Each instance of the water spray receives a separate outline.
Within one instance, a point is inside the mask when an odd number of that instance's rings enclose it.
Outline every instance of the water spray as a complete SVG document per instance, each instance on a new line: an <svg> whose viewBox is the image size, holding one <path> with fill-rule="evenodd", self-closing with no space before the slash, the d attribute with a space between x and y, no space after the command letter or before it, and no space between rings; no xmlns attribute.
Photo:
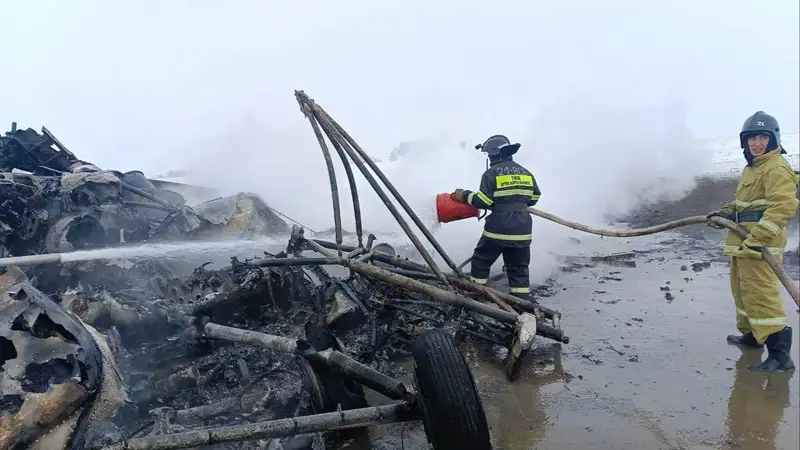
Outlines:
<svg viewBox="0 0 800 450"><path fill-rule="evenodd" d="M283 236L275 238L243 240L243 239L236 240L184 242L155 244L147 244L134 246L114 247L68 252L18 256L0 258L0 267L45 265L89 261L123 259L151 259L157 257L166 257L172 255L181 255L186 256L208 254L216 255L222 252L228 252L261 250L279 245L284 246L285 242Z"/></svg>

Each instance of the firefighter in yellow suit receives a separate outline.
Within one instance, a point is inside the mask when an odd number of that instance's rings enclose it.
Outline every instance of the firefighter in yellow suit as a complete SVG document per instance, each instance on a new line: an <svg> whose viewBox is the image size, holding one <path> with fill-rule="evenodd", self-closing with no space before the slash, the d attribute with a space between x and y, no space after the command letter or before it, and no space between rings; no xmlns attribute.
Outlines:
<svg viewBox="0 0 800 450"><path fill-rule="evenodd" d="M761 110L746 120L740 134L740 141L747 164L744 168L737 187L734 200L718 211L711 212L707 217L722 216L741 224L750 232L744 241L736 234L728 232L725 245L725 254L731 256L730 279L737 315L737 327L742 334L727 336L728 343L742 347L761 348L765 343L768 351L768 359L750 369L767 372L794 370L794 365L789 355L792 341L792 329L788 325L787 316L778 287L777 277L767 263L762 260L761 249L766 248L781 262L787 241L787 224L797 211L799 202L797 198L798 176L784 156L785 152L780 144L780 131L777 120Z"/></svg>

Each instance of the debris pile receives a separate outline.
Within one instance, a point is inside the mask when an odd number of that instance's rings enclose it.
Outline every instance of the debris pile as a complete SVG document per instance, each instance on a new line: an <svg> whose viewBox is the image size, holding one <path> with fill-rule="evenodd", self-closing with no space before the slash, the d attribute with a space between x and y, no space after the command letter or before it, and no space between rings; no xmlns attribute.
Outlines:
<svg viewBox="0 0 800 450"><path fill-rule="evenodd" d="M12 131L0 137L0 243L7 254L19 255L65 252L75 250L144 242L196 239L223 232L240 237L288 232L288 226L257 195L242 193L230 197L220 198L189 207L184 197L174 190L159 188L139 171L122 172L101 169L78 159L44 127L40 135L33 129L19 130L12 124Z"/></svg>
<svg viewBox="0 0 800 450"><path fill-rule="evenodd" d="M140 449L153 448L312 448L336 448L337 440L355 431L334 431L393 421L420 420L434 449L491 449L485 415L467 363L455 345L455 338L468 338L507 348L506 373L513 382L536 334L567 344L569 340L557 325L561 314L535 303L470 281L450 259L389 182L346 132L302 91L295 93L318 138L329 169L334 201L335 243L306 236L304 228L286 225L257 195L241 194L189 207L179 193L158 188L140 172L105 171L78 159L47 131L15 130L0 139L0 160L4 189L0 190L0 237L6 258L0 258L0 448ZM236 238L288 235L285 250L242 259L232 257L228 266L214 271L205 263L187 275L156 259L62 261L63 252L136 243L214 239L233 234ZM361 171L403 227L423 262L397 257L393 248L363 234L358 198L348 157ZM344 244L334 173L323 132L344 162L356 208L355 243ZM379 177L453 271L443 273L367 168ZM364 385L398 403L370 407L365 396ZM411 387L397 380L405 374L398 362L414 361Z"/></svg>

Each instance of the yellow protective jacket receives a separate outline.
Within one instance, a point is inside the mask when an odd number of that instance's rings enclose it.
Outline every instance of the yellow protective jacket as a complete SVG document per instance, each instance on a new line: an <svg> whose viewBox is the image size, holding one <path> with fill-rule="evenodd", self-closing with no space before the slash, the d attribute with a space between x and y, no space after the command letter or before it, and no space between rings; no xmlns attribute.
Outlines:
<svg viewBox="0 0 800 450"><path fill-rule="evenodd" d="M800 202L797 197L798 175L782 154L782 150L778 148L753 159L753 164L744 168L735 193L735 200L725 205L720 211L721 215L744 226L750 233L745 243L751 247L756 246L765 247L780 260L787 242L787 224L796 213ZM738 235L728 231L725 247L725 254L731 256L742 256L739 249L743 241Z"/></svg>

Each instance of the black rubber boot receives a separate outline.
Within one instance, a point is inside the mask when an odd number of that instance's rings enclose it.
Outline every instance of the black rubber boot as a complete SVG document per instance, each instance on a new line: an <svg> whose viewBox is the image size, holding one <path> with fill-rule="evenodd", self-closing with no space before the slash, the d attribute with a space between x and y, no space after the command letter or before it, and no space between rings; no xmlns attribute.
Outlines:
<svg viewBox="0 0 800 450"><path fill-rule="evenodd" d="M538 304L538 301L529 293L523 293L525 294L519 293L514 293L510 295L512 295L517 297L521 299L529 301L535 304Z"/></svg>
<svg viewBox="0 0 800 450"><path fill-rule="evenodd" d="M792 331L791 327L785 327L784 329L769 336L766 341L768 356L764 361L757 366L751 366L750 369L762 372L789 371L796 369L790 356L790 352L792 341Z"/></svg>
<svg viewBox="0 0 800 450"><path fill-rule="evenodd" d="M752 333L748 333L741 335L727 335L727 342L732 345L735 345L741 347L761 349L763 345L758 343L753 336Z"/></svg>

